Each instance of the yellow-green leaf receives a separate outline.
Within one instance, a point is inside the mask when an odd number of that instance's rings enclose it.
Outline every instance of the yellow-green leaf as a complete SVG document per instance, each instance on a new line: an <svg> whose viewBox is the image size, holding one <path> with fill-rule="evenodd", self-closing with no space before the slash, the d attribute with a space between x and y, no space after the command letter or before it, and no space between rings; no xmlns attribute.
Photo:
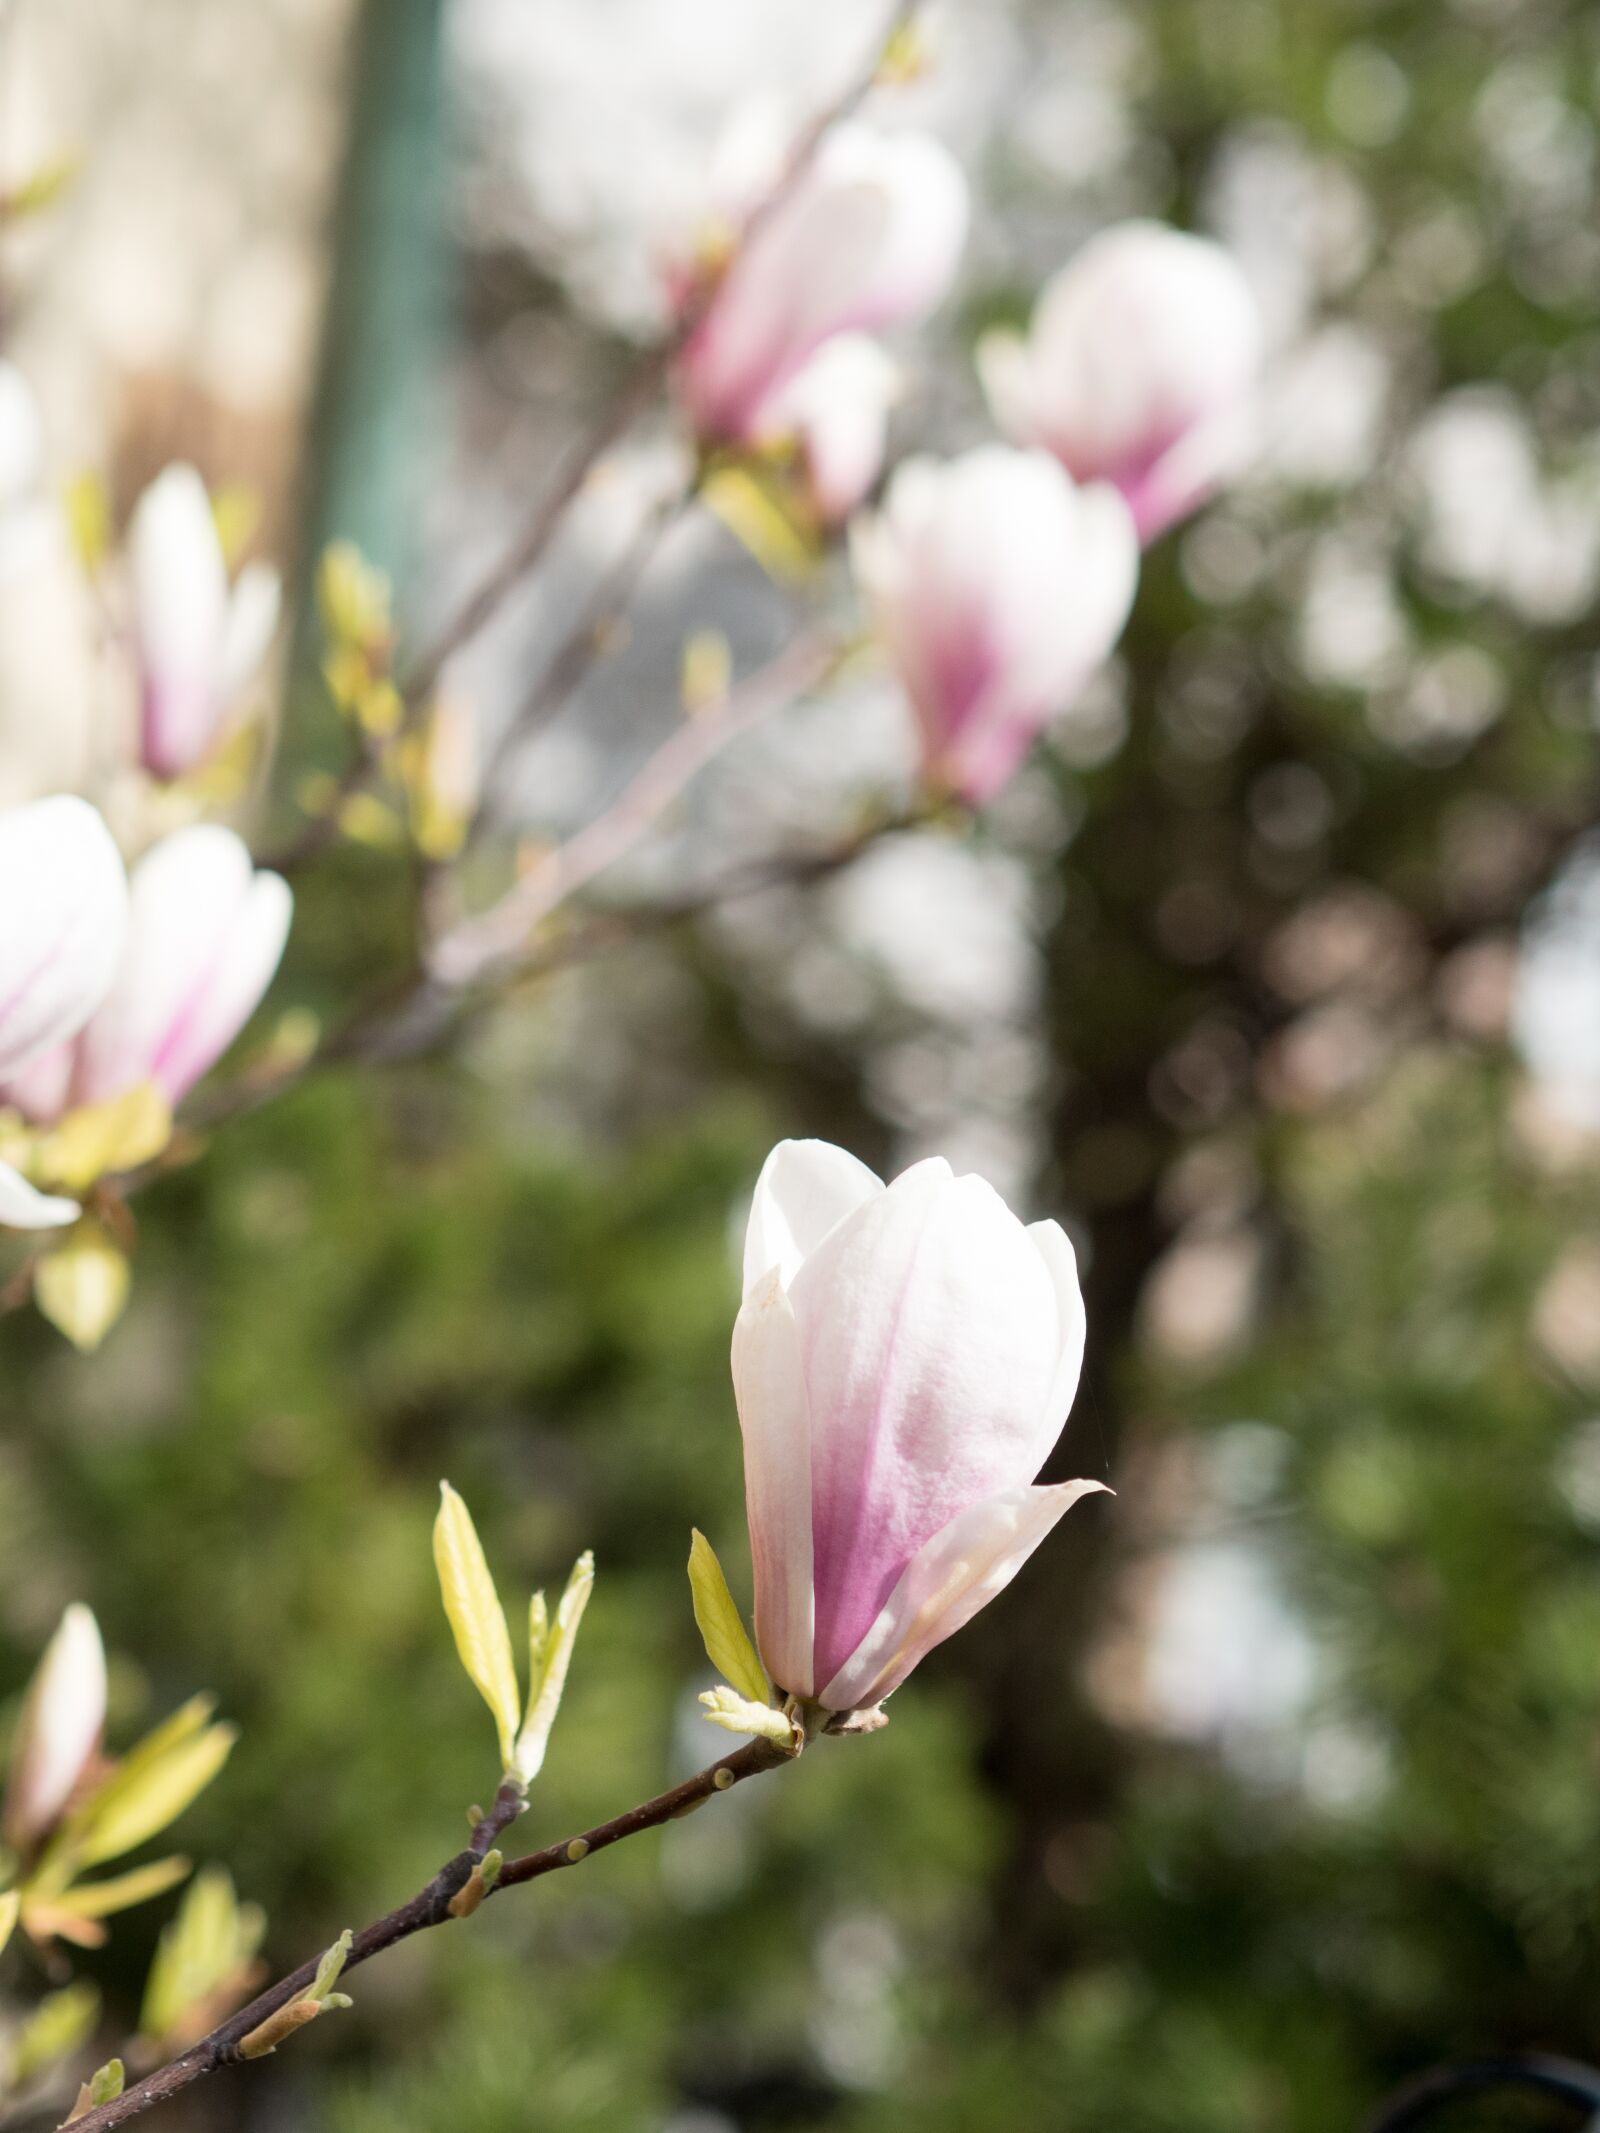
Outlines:
<svg viewBox="0 0 1600 2133"><path fill-rule="evenodd" d="M4 1950L15 1928L20 1910L20 1897L18 1891L12 1890L0 1895L0 1953Z"/></svg>
<svg viewBox="0 0 1600 2133"><path fill-rule="evenodd" d="M9 2085L15 2090L24 2090L34 2079L81 2048L93 2032L99 2015L100 1995L94 1986L81 1980L43 1999L14 2038L8 2066Z"/></svg>
<svg viewBox="0 0 1600 2133"><path fill-rule="evenodd" d="M577 1560L559 1604L553 1626L549 1623L543 1593L535 1594L530 1607L530 1679L527 1717L516 1744L513 1774L528 1785L541 1769L565 1685L577 1633L594 1584L594 1558L588 1550Z"/></svg>
<svg viewBox="0 0 1600 2133"><path fill-rule="evenodd" d="M792 1745L795 1731L789 1718L769 1705L749 1701L740 1697L731 1689L721 1687L702 1692L699 1699L708 1720L732 1732L766 1738L786 1748Z"/></svg>
<svg viewBox="0 0 1600 2133"><path fill-rule="evenodd" d="M91 1866L126 1853L164 1829L187 1809L223 1767L237 1739L237 1728L222 1722L182 1733L162 1746L154 1734L121 1763L69 1823L61 1838L76 1868Z"/></svg>
<svg viewBox="0 0 1600 2133"><path fill-rule="evenodd" d="M471 1515L461 1497L444 1481L433 1537L434 1556L444 1607L462 1665L490 1709L496 1723L503 1768L512 1768L521 1705L509 1630Z"/></svg>
<svg viewBox="0 0 1600 2133"><path fill-rule="evenodd" d="M100 1881L80 1883L50 1900L53 1911L88 1918L103 1918L159 1896L182 1881L190 1871L190 1861L180 1856L172 1856Z"/></svg>
<svg viewBox="0 0 1600 2133"><path fill-rule="evenodd" d="M706 1537L697 1528L693 1533L688 1568L696 1622L713 1668L746 1699L760 1705L771 1703L771 1692L767 1677L744 1626L715 1553Z"/></svg>
<svg viewBox="0 0 1600 2133"><path fill-rule="evenodd" d="M96 1349L123 1312L131 1285L128 1258L92 1217L80 1221L43 1255L34 1272L34 1296L40 1312L82 1352Z"/></svg>
<svg viewBox="0 0 1600 2133"><path fill-rule="evenodd" d="M770 577L781 583L798 582L815 572L821 552L807 529L799 524L778 487L746 465L727 465L711 471L702 484L701 499L747 549Z"/></svg>
<svg viewBox="0 0 1600 2133"><path fill-rule="evenodd" d="M141 2015L142 2033L157 2044L185 2033L196 2009L213 2013L216 1996L230 1989L242 1996L265 1931L265 1917L258 1905L240 1905L227 1870L211 1866L196 1876L172 1921L164 1929L148 1976Z"/></svg>

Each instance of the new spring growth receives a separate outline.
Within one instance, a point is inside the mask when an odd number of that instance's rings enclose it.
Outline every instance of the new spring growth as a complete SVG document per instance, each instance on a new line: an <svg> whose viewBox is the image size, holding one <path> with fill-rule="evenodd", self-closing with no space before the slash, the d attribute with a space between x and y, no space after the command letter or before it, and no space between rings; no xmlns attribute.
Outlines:
<svg viewBox="0 0 1600 2133"><path fill-rule="evenodd" d="M121 2058L114 2058L98 2069L91 2079L81 2085L73 2109L64 2123L69 2125L93 2110L121 2095L125 2084L125 2067Z"/></svg>
<svg viewBox="0 0 1600 2133"><path fill-rule="evenodd" d="M434 1530L434 1556L445 1610L463 1667L494 1715L504 1773L511 1783L524 1790L540 1772L567 1677L573 1646L594 1580L593 1556L586 1552L575 1565L552 1620L542 1591L532 1597L529 1620L529 1687L524 1713L509 1629L470 1511L446 1481Z"/></svg>
<svg viewBox="0 0 1600 2133"><path fill-rule="evenodd" d="M346 2008L353 2004L349 1996L334 1989L352 1948L353 1936L348 1928L321 1958L312 1984L302 1993L277 2010L240 2042L240 2058L253 2059L271 2054L281 2042L328 2011Z"/></svg>
<svg viewBox="0 0 1600 2133"><path fill-rule="evenodd" d="M503 1863L503 1854L497 1849L489 1851L473 1869L468 1879L451 1899L447 1907L450 1916L457 1918L471 1917L497 1884Z"/></svg>

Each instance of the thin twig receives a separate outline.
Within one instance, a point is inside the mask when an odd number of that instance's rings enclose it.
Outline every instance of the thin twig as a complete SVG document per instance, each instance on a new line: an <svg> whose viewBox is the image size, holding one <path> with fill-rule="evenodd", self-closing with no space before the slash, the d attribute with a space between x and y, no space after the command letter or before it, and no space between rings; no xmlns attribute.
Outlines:
<svg viewBox="0 0 1600 2133"><path fill-rule="evenodd" d="M627 1837L664 1825L745 1779L783 1765L791 1756L768 1741L756 1740L667 1791L587 1832L506 1863L490 1896L573 1865ZM195 2045L118 2096L74 2121L78 2133L107 2133L187 2089L224 2066L241 2063L240 2044L277 2011L305 1992L316 1977L319 1958L313 1958L266 1990ZM455 1855L414 1898L356 1934L344 1966L344 1975L407 1938L451 1920L450 1901L468 1881L495 1833L492 1813L479 1824L473 1844Z"/></svg>
<svg viewBox="0 0 1600 2133"><path fill-rule="evenodd" d="M570 452L534 513L501 556L492 564L400 677L401 737L413 730L425 711L446 665L492 621L507 599L544 558L570 506L602 458L621 442L664 388L679 357L709 313L719 286L717 277L704 276L692 290L666 335L641 356L602 416ZM736 259L788 200L829 132L856 109L877 82L886 52L918 15L923 0L898 0L874 41L870 63L807 125L790 151L778 179L740 223L729 257ZM381 755L369 746L358 753L337 782L326 811L312 820L278 858L279 869L296 870L336 837L345 804L371 787L381 771Z"/></svg>
<svg viewBox="0 0 1600 2133"><path fill-rule="evenodd" d="M841 658L843 647L829 634L814 632L798 638L717 707L689 716L649 759L611 807L526 872L496 905L478 916L460 921L437 938L427 959L431 975L451 989L477 984L491 969L517 961L538 924L624 855L715 755L779 705L788 702L823 679Z"/></svg>

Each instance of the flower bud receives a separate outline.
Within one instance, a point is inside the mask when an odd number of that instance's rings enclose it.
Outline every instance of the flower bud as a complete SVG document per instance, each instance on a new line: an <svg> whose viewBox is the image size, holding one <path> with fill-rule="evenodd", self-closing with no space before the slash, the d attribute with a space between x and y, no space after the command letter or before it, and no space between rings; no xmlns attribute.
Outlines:
<svg viewBox="0 0 1600 2133"><path fill-rule="evenodd" d="M45 1652L29 1688L18 1732L0 1823L6 1843L20 1855L33 1851L56 1824L98 1748L106 1716L106 1673L104 1651L95 1618L86 1606L70 1605Z"/></svg>
<svg viewBox="0 0 1600 2133"><path fill-rule="evenodd" d="M931 137L909 131L887 135L857 124L837 126L735 255L682 356L679 381L684 404L698 435L710 442L748 444L770 429L774 402L828 340L844 332L875 331L917 320L935 308L952 282L966 233L969 211L965 177L946 149Z"/></svg>
<svg viewBox="0 0 1600 2133"><path fill-rule="evenodd" d="M225 719L257 672L276 629L280 597L279 575L267 565L250 564L230 590L226 561L205 486L192 466L170 466L140 498L130 528L133 619L140 670L142 762L155 777L176 778L203 761L220 739Z"/></svg>
<svg viewBox="0 0 1600 2133"><path fill-rule="evenodd" d="M891 482L881 514L853 529L856 570L892 664L915 710L928 782L980 806L1006 783L1043 727L1068 704L1111 650L1129 611L1138 573L1138 543L1126 505L1107 484L1080 490L1047 454L988 445L945 464L922 458L904 463Z"/></svg>
<svg viewBox="0 0 1600 2133"><path fill-rule="evenodd" d="M1091 1481L1031 1486L1058 1436L1076 1390L1084 1343L1084 1314L1071 1244L1053 1221L1023 1227L988 1185L937 1160L918 1163L888 1187L848 1154L821 1142L783 1143L771 1153L757 1187L746 1240L744 1302L733 1334L733 1377L744 1442L760 1656L781 1691L834 1712L874 1709L924 1656L1002 1590L1073 1502L1102 1486Z"/></svg>
<svg viewBox="0 0 1600 2133"><path fill-rule="evenodd" d="M1213 242L1139 219L1102 231L1044 287L1027 340L1008 334L989 335L979 348L980 369L999 423L1019 443L1043 445L1077 481L1108 481L1124 494L1144 544L1187 515L1239 469L1251 447L1262 342L1262 320L1252 291L1231 255Z"/></svg>

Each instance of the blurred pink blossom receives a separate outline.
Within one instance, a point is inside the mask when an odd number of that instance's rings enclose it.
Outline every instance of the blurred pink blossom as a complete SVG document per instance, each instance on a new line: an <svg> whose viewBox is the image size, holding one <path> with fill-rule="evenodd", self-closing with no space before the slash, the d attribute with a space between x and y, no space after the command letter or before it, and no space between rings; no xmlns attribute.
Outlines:
<svg viewBox="0 0 1600 2133"><path fill-rule="evenodd" d="M847 332L872 332L922 319L942 300L953 280L969 222L968 192L961 168L938 141L916 132L884 134L860 124L838 126L820 146L808 167L734 255L680 361L679 385L684 404L697 433L707 441L748 445L772 434L778 398L831 338Z"/></svg>
<svg viewBox="0 0 1600 2133"><path fill-rule="evenodd" d="M1100 232L1045 285L1028 336L993 333L979 347L980 368L998 422L1015 441L1047 447L1077 481L1110 481L1125 495L1143 543L1148 543L1199 505L1240 469L1252 448L1263 329L1256 299L1233 257L1214 242L1136 219Z"/></svg>
<svg viewBox="0 0 1600 2133"><path fill-rule="evenodd" d="M896 471L880 514L855 526L854 562L880 634L916 714L928 781L980 806L1007 782L1048 720L1064 709L1112 649L1128 614L1138 575L1138 542L1131 516L1117 491L1105 483L1079 489L1048 454L995 445L980 448L947 463L913 459Z"/></svg>
<svg viewBox="0 0 1600 2133"><path fill-rule="evenodd" d="M230 588L225 556L205 486L192 466L174 465L161 474L136 505L129 536L134 633L140 670L141 760L153 775L170 780L201 764L220 740L227 717L257 673L276 629L280 602L279 574L266 564L251 563Z"/></svg>

